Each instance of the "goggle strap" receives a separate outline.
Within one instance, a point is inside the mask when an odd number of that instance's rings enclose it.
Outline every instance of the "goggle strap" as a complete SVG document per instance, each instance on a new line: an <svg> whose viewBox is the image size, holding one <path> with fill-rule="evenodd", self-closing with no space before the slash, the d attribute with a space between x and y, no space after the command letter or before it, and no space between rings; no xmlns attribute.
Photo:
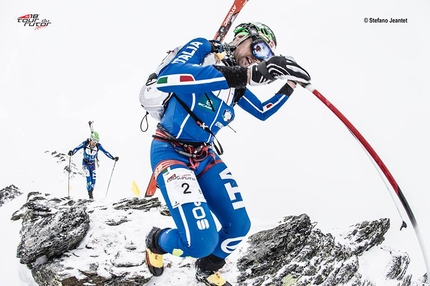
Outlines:
<svg viewBox="0 0 430 286"><path fill-rule="evenodd" d="M236 48L242 43L246 40L250 38L250 35L246 35L248 36L243 36L237 44L233 45L230 45Z"/></svg>

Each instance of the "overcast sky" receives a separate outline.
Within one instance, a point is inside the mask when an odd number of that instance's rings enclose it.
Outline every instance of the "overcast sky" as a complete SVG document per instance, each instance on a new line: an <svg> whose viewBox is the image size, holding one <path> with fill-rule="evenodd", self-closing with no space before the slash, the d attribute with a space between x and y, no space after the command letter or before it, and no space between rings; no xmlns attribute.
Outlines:
<svg viewBox="0 0 430 286"><path fill-rule="evenodd" d="M37 160L47 150L66 153L89 136L88 121L93 120L105 148L120 159L116 165L110 191L112 196L128 196L133 179L144 190L150 176L149 145L156 122L150 119L150 132L142 133L139 128L143 113L137 96L142 85L164 56L166 51L199 36L212 38L233 1L227 0L205 2L196 0L142 1L45 1L0 1L0 130L2 138L2 163L0 167L0 188L10 184L37 184L41 175L47 180L63 180L37 170ZM429 20L430 2L425 0L402 1L398 0L368 1L314 0L281 2L274 0L259 1L249 0L233 26L243 22L259 21L269 25L276 34L278 42L277 53L294 57L311 75L313 85L347 117L369 142L387 166L402 189L418 221L424 240L430 241L430 198L428 180L430 172L430 103L428 85L430 58ZM237 133L227 128L218 137L225 150L223 158L235 176L248 202L248 208L253 220L267 219L275 220L285 215L306 213L319 221L319 227L324 230L350 225L362 220L389 217L393 224L387 239L394 244L402 242L417 260L423 259L412 227L399 233L401 219L386 186L375 167L357 141L323 103L306 90L298 88L280 112L265 122L260 122L240 110L232 126ZM37 30L18 22L17 18L27 14L39 14L39 19L51 21L47 27ZM98 186L103 193L112 170L112 162L103 157L98 175ZM281 83L252 89L255 93L266 99L278 90ZM407 19L406 23L369 23L374 19ZM85 193L83 182L72 190ZM74 163L80 163L80 156L74 156ZM232 40L231 32L225 40Z"/></svg>

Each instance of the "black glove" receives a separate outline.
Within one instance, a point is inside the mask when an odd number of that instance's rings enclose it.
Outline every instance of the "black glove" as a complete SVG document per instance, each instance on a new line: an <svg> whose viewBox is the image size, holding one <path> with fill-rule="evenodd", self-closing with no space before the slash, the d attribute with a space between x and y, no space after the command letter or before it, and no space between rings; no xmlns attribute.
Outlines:
<svg viewBox="0 0 430 286"><path fill-rule="evenodd" d="M249 67L251 72L250 83L251 86L259 85L263 85L271 82L277 79L285 79L290 80L296 82L307 83L311 80L310 75L291 58L287 58L283 56L273 56L273 57L256 65Z"/></svg>
<svg viewBox="0 0 430 286"><path fill-rule="evenodd" d="M287 83L284 84L277 93L278 94L282 94L290 96L293 94L295 87L296 89L296 84L293 82L288 80Z"/></svg>
<svg viewBox="0 0 430 286"><path fill-rule="evenodd" d="M117 161L119 160L119 157L114 157L114 160Z"/></svg>
<svg viewBox="0 0 430 286"><path fill-rule="evenodd" d="M236 47L232 46L229 45L225 43L221 43L220 41L215 40L211 40L209 41L211 44L212 48L211 52L220 53L225 52L230 53L234 51Z"/></svg>
<svg viewBox="0 0 430 286"><path fill-rule="evenodd" d="M223 52L223 46L221 42L216 40L211 40L209 41L212 47L211 53L212 52L219 53Z"/></svg>
<svg viewBox="0 0 430 286"><path fill-rule="evenodd" d="M72 156L73 155L73 151L71 149L68 153L69 156Z"/></svg>

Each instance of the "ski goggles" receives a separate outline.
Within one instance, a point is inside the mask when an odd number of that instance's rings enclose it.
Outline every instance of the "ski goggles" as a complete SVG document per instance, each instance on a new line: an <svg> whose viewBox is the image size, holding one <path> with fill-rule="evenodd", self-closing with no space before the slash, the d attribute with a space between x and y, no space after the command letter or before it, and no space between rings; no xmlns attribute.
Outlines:
<svg viewBox="0 0 430 286"><path fill-rule="evenodd" d="M267 60L268 59L275 55L274 54L272 50L268 44L262 39L260 38L256 38L251 44L251 49L253 54L255 58L261 61Z"/></svg>
<svg viewBox="0 0 430 286"><path fill-rule="evenodd" d="M235 31L236 36L242 36L242 38L236 45L236 47L240 45L241 43L250 38L254 39L250 46L252 52L255 58L261 61L267 60L268 59L273 56L274 56L274 53L267 42L260 36L255 28L251 27L246 28L242 27L237 28Z"/></svg>

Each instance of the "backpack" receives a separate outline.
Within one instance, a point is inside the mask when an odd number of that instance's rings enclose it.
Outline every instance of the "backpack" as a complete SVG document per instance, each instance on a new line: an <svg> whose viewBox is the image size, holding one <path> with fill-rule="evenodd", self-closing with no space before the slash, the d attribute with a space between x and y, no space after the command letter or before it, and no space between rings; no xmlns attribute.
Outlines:
<svg viewBox="0 0 430 286"><path fill-rule="evenodd" d="M157 89L156 85L159 72L168 64L172 61L179 51L183 46L179 46L174 49L168 51L166 57L162 61L157 68L154 73L149 76L145 84L141 89L139 94L139 98L141 105L146 112L141 122L140 127L142 132L146 132L149 126L147 118L149 113L158 123L160 121L163 115L168 103L169 99L172 97L173 93L169 93L163 92ZM203 65L215 64L217 61L215 57L207 56L204 61ZM145 119L146 121L146 128L144 129L142 128L142 124Z"/></svg>
<svg viewBox="0 0 430 286"><path fill-rule="evenodd" d="M183 46L179 46L174 49L167 52L167 55L162 61L157 68L156 71L149 76L145 85L141 89L139 94L139 98L141 105L146 112L145 119L149 113L155 120L160 121L163 115L169 99L172 95L172 93L166 93L161 91L156 88L158 74L165 66L171 62L171 61L182 47Z"/></svg>
<svg viewBox="0 0 430 286"><path fill-rule="evenodd" d="M157 89L156 85L157 81L157 73L152 73L148 78L147 82L142 88L139 95L140 102L142 106L146 112L145 116L149 115L158 121L160 121L164 113L166 106L167 108L167 103L170 98L172 94L163 92Z"/></svg>

